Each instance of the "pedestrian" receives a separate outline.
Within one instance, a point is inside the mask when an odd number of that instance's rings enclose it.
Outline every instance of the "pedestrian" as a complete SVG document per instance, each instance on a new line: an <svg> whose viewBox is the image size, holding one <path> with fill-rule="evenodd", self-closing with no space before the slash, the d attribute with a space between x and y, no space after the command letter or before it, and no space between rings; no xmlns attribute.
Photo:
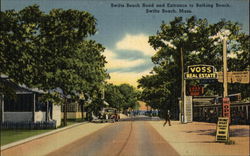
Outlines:
<svg viewBox="0 0 250 156"><path fill-rule="evenodd" d="M170 114L170 110L167 110L167 112L165 118L165 123L162 125L165 126L168 122L170 127L171 126L171 122L170 119L171 115Z"/></svg>

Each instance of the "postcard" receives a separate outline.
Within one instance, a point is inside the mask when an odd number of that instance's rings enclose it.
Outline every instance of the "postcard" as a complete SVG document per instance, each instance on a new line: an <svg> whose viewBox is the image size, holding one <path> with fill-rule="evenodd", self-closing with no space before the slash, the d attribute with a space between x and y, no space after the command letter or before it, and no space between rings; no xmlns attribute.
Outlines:
<svg viewBox="0 0 250 156"><path fill-rule="evenodd" d="M203 156L224 156L228 155L241 156L250 154L249 143L250 105L249 86L249 0L1 0L1 50L0 54L1 68L0 90L1 114L1 155L6 156L64 155L97 156Z"/></svg>

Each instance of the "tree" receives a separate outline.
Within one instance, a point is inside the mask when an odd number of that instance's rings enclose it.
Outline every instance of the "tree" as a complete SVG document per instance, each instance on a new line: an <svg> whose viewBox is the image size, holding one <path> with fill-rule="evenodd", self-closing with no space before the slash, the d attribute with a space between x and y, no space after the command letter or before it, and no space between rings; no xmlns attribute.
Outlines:
<svg viewBox="0 0 250 156"><path fill-rule="evenodd" d="M124 101L122 100L124 100L123 96L120 91L118 87L118 86L111 84L107 84L105 87L105 101L107 101L107 103L108 103L110 107L117 108L118 110L122 110L122 103L124 103Z"/></svg>
<svg viewBox="0 0 250 156"><path fill-rule="evenodd" d="M138 102L138 92L135 88L128 84L122 84L118 86L116 85L111 84L107 84L105 88L105 99L109 104L110 107L116 108L119 110L125 110L129 108L135 108Z"/></svg>
<svg viewBox="0 0 250 156"><path fill-rule="evenodd" d="M132 86L128 84L122 84L118 86L118 88L120 92L123 96L121 105L123 109L134 108L138 103L138 91L136 91L136 89Z"/></svg>
<svg viewBox="0 0 250 156"><path fill-rule="evenodd" d="M150 105L153 109L166 108L167 108L166 102L171 104L172 102L168 101L172 99L170 99L170 89L169 91L170 86L167 86L171 83L163 83L164 79L164 78L159 75L146 75L148 76L144 76L138 81L140 85L139 86L139 87L143 88L141 95L141 100L144 101Z"/></svg>
<svg viewBox="0 0 250 156"><path fill-rule="evenodd" d="M91 40L87 40L87 37L95 34L96 30L95 26L96 22L95 18L87 12L83 11L71 10L53 9L47 14L41 11L37 5L33 5L25 8L18 12L13 10L1 12L1 20L0 22L3 27L1 30L0 40L1 46L0 56L1 62L4 62L0 69L2 73L8 76L17 83L24 84L30 87L36 87L45 91L59 92L64 101L66 107L67 107L67 97L74 98L77 93L88 92L95 94L99 92L103 82L108 76L104 68L105 58L101 53L105 50L103 46ZM66 125L66 108L65 108L64 124Z"/></svg>
<svg viewBox="0 0 250 156"><path fill-rule="evenodd" d="M220 22L210 25L206 19L198 19L194 17L187 18L185 22L181 17L177 17L168 24L163 22L160 27L160 31L158 31L156 35L149 37L149 44L155 49L159 51L152 57L152 61L155 65L151 75L145 76L138 80L139 84L139 87L143 89L142 98L154 108L164 109L167 108L178 109L178 97L181 97L181 49L184 54L184 69L185 71L188 65L201 64L206 64L215 66L220 72L222 65L222 51L221 36L226 34L228 38L228 42L229 48L228 53L234 52L238 55L246 55L247 51L247 39L249 36L241 32L240 31L240 25L231 21L221 20ZM222 94L222 86L219 82L207 85L207 90L212 90L214 94ZM248 65L247 60L241 59L241 66L238 61L237 69L246 70ZM200 83L197 81L187 81L187 85ZM233 65L229 63L229 69L233 69ZM240 60L239 56L236 60Z"/></svg>

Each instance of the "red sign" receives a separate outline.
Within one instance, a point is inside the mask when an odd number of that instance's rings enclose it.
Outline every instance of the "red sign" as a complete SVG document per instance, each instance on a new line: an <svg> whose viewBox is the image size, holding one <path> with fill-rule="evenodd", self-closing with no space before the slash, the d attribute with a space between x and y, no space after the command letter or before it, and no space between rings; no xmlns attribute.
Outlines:
<svg viewBox="0 0 250 156"><path fill-rule="evenodd" d="M199 96L203 94L204 92L204 88L201 86L190 86L189 89L190 96Z"/></svg>
<svg viewBox="0 0 250 156"><path fill-rule="evenodd" d="M222 108L223 113L223 117L228 117L230 122L230 100L227 96L226 98L223 98L223 106L222 104L223 110Z"/></svg>

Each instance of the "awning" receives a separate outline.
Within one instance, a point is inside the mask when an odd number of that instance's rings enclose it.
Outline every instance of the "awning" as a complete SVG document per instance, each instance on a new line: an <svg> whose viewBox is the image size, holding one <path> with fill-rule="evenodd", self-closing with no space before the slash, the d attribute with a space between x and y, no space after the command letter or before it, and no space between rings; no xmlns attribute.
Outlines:
<svg viewBox="0 0 250 156"><path fill-rule="evenodd" d="M27 87L23 85L19 85L15 83L9 79L5 77L6 78L0 77L0 83L6 87L10 88L17 94L30 94L35 93L42 94L46 92L43 92L43 91L36 88L34 88L32 89Z"/></svg>

